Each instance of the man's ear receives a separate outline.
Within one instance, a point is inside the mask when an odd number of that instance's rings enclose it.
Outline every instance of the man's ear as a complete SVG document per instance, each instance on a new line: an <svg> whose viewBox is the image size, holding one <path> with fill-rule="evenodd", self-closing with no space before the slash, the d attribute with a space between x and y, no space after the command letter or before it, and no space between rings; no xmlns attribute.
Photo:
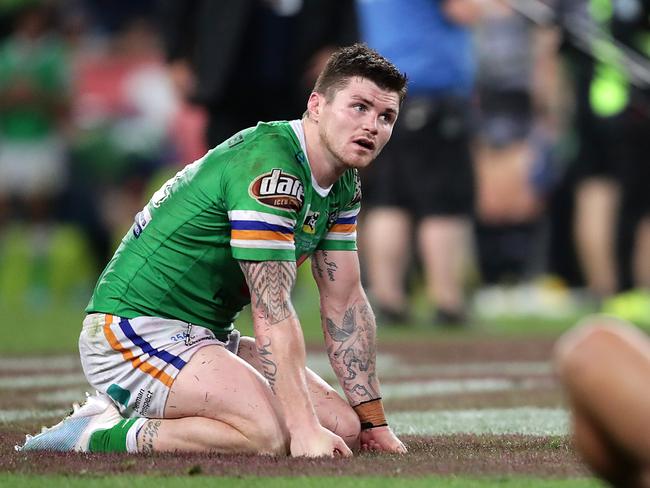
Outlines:
<svg viewBox="0 0 650 488"><path fill-rule="evenodd" d="M307 105L307 109L309 114L310 119L316 122L319 120L320 113L325 102L325 97L321 94L316 92L312 92L309 97Z"/></svg>

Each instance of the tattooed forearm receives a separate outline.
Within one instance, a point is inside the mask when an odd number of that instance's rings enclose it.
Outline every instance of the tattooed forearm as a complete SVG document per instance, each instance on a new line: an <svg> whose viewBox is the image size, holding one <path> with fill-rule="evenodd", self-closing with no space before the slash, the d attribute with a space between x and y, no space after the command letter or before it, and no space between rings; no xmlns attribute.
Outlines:
<svg viewBox="0 0 650 488"><path fill-rule="evenodd" d="M376 374L375 325L374 318L368 305L364 303L359 306L351 306L344 313L339 325L331 317L325 317L326 333L329 339L328 353L338 377L347 396L354 401L359 402L379 397Z"/></svg>
<svg viewBox="0 0 650 488"><path fill-rule="evenodd" d="M161 420L148 420L144 425L138 433L138 437L140 441L139 448L140 453L149 453L153 452L154 448L154 443L158 436L158 431L161 424Z"/></svg>
<svg viewBox="0 0 650 488"><path fill-rule="evenodd" d="M266 379L273 393L276 393L275 389L275 385L277 378L277 365L272 359L272 353L270 350L271 342L271 338L266 336L259 336L257 339L257 350L262 366L263 377Z"/></svg>
<svg viewBox="0 0 650 488"><path fill-rule="evenodd" d="M350 338L351 335L354 334L357 329L354 311L354 307L352 307L345 311L340 328L335 322L329 318L326 318L326 322L327 330L329 334L335 342L343 342Z"/></svg>
<svg viewBox="0 0 650 488"><path fill-rule="evenodd" d="M252 305L255 313L260 313L269 324L276 324L294 315L293 307L290 301L290 296L296 277L296 267L295 262L271 261L262 262L240 261L240 266L243 272L250 290Z"/></svg>

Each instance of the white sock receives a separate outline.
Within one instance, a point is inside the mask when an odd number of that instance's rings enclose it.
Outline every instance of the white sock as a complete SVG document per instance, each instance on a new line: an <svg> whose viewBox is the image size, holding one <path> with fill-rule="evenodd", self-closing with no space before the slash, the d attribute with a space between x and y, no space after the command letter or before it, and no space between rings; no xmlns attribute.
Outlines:
<svg viewBox="0 0 650 488"><path fill-rule="evenodd" d="M126 436L126 447L128 453L138 453L137 440L137 435L139 431L142 427L149 419L145 418L139 418L130 428Z"/></svg>

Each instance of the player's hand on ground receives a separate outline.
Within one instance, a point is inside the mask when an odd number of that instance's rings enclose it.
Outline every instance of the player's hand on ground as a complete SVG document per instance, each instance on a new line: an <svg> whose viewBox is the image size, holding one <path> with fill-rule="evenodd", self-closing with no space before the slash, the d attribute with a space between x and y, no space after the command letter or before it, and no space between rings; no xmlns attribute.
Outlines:
<svg viewBox="0 0 650 488"><path fill-rule="evenodd" d="M309 457L329 457L340 456L347 457L352 456L352 452L345 443L342 438L323 427L319 425L316 430L302 432L296 435L292 435L290 448L291 456L296 457L302 456Z"/></svg>
<svg viewBox="0 0 650 488"><path fill-rule="evenodd" d="M378 451L394 453L406 453L407 451L405 446L397 437L387 425L383 427L377 427L361 431L360 436L360 444L362 450Z"/></svg>

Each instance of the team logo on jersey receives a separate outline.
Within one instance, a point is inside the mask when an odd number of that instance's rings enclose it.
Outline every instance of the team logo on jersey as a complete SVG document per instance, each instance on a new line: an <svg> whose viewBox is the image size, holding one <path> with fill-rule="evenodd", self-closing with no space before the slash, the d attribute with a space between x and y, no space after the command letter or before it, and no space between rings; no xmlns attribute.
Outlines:
<svg viewBox="0 0 650 488"><path fill-rule="evenodd" d="M290 174L283 172L280 168L275 168L269 173L264 174L255 179L251 184L249 188L249 194L259 202L264 205L271 207L297 211L301 209L304 201L304 188L302 182L296 177Z"/></svg>
<svg viewBox="0 0 650 488"><path fill-rule="evenodd" d="M305 220L303 224L302 230L306 233L311 234L315 234L316 228L316 224L321 213L317 212L309 211Z"/></svg>

